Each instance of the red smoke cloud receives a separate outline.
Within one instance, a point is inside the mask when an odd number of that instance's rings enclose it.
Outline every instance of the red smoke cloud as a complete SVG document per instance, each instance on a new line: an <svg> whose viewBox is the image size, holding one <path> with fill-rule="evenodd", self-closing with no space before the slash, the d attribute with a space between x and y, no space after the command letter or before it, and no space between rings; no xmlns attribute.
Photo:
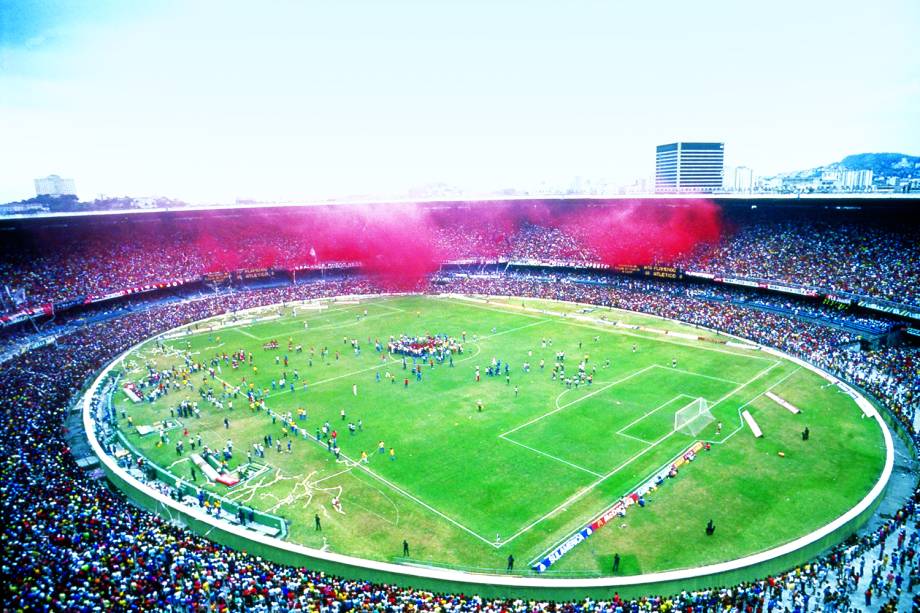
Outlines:
<svg viewBox="0 0 920 613"><path fill-rule="evenodd" d="M196 225L195 249L209 271L238 269L242 267L277 267L337 261L358 261L366 272L391 289L408 289L439 268L443 261L467 257L493 257L525 253L545 259L562 252L571 254L572 259L590 257L608 265L666 263L694 249L698 244L718 241L722 227L720 209L711 202L699 200L676 203L645 201L488 201L439 205L410 204L346 205L291 209L254 209L217 213Z"/></svg>

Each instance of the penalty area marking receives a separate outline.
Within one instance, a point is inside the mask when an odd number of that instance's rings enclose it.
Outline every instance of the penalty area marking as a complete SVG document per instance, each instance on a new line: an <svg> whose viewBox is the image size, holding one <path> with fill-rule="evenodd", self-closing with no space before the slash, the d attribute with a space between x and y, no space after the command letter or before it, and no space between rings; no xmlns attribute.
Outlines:
<svg viewBox="0 0 920 613"><path fill-rule="evenodd" d="M602 392L613 386L633 378L653 368L654 364L636 371L626 376L599 387L598 389L567 403L560 405L559 400L561 396L571 390L567 389L560 393L556 400L556 408L500 434L499 437L505 437L514 432L539 421L570 406Z"/></svg>
<svg viewBox="0 0 920 613"><path fill-rule="evenodd" d="M575 469L588 473L597 477L601 477L601 474L586 468L580 466L563 459L518 442L503 435L500 435L499 438L513 444L520 446L533 452L551 459L569 466Z"/></svg>
<svg viewBox="0 0 920 613"><path fill-rule="evenodd" d="M351 462L355 462L355 467L388 486L394 491L409 499L432 512L470 535L495 548L501 547L488 539L428 504L412 494L373 471L368 466L354 461L343 453L340 455L345 459ZM320 447L325 448L322 442L316 440L311 437L311 440Z"/></svg>
<svg viewBox="0 0 920 613"><path fill-rule="evenodd" d="M724 444L738 432L744 429L743 419L741 416L741 412L758 398L779 385L784 382L794 374L801 370L801 366L799 366L774 383L764 392L753 397L738 408L739 426L720 441L706 441L715 444Z"/></svg>
<svg viewBox="0 0 920 613"><path fill-rule="evenodd" d="M237 327L239 328L234 328L230 330L235 331L246 336L255 340L264 340L248 332L242 327Z"/></svg>
<svg viewBox="0 0 920 613"><path fill-rule="evenodd" d="M715 376L708 375L674 367L669 367L664 365L656 364L654 366L661 369L664 369L670 372L678 372L686 375L709 379L734 385L740 385L741 382Z"/></svg>
<svg viewBox="0 0 920 613"><path fill-rule="evenodd" d="M657 446L674 434L673 430L669 433L664 435L659 440L638 452L588 486L576 492L562 503L533 522L523 527L511 536L504 540L502 544L507 544L536 526L566 507L574 503L592 491L599 485L631 463ZM758 373L746 382L737 387L711 405L710 409L721 403L760 378L783 362L774 360L771 365ZM654 366L651 366L641 370L646 370Z"/></svg>
<svg viewBox="0 0 920 613"><path fill-rule="evenodd" d="M688 398L692 401L696 399L693 396L681 393L675 396L653 409L647 412L621 428L615 433L625 436L651 444L651 443L642 439L624 433L624 431L665 407L681 398Z"/></svg>

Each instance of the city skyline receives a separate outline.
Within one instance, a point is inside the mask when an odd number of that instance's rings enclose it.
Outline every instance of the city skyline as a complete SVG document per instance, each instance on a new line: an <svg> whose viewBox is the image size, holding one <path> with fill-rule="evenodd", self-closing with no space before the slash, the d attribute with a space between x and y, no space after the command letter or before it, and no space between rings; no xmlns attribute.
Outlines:
<svg viewBox="0 0 920 613"><path fill-rule="evenodd" d="M855 3L774 4L754 21L748 8L721 1L702 7L665 2L652 7L579 3L475 4L436 7L421 3L275 4L255 10L245 3L160 3L143 7L123 2L7 3L0 17L0 124L7 145L0 156L0 202L29 197L34 179L54 173L74 178L83 199L100 193L171 196L197 202L404 193L420 185L441 182L474 191L570 182L573 177L605 178L622 185L654 174L654 146L675 141L725 141L725 167L746 166L761 176L832 163L853 152L888 151L915 154L920 138L920 66L912 59L920 6L901 0L886 0L870 7ZM853 80L853 74L872 75L870 87Z"/></svg>

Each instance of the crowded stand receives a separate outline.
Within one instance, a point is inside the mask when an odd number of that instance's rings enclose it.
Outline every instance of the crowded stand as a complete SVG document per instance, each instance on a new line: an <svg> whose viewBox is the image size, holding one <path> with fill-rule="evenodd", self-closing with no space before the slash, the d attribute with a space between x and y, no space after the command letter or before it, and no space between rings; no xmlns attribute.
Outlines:
<svg viewBox="0 0 920 613"><path fill-rule="evenodd" d="M561 279L566 282L585 285L604 286L647 293L668 294L715 302L729 302L743 307L776 312L834 327L844 328L854 333L879 334L886 332L899 324L896 320L882 315L866 315L849 311L839 305L814 303L794 299L781 294L770 294L746 288L692 283L678 283L619 275L568 273L561 276L545 269L536 273L513 272L502 275L507 279Z"/></svg>
<svg viewBox="0 0 920 613"><path fill-rule="evenodd" d="M916 306L920 304L920 234L902 229L862 224L832 223L825 221L796 220L792 221L765 221L743 225L717 245L702 245L693 253L678 260L676 264L686 269L711 273L777 281L827 290L875 297Z"/></svg>
<svg viewBox="0 0 920 613"><path fill-rule="evenodd" d="M514 233L509 238L509 249L506 257L515 260L560 261L571 262L600 262L600 256L587 244L583 237L579 236L570 229L547 227L529 223L525 223Z"/></svg>
<svg viewBox="0 0 920 613"><path fill-rule="evenodd" d="M41 307L40 314L153 286L171 287L254 270L269 271L295 279L300 269L336 265L353 261L369 270L387 265L376 252L410 239L416 253L401 256L409 265L421 261L429 274L448 261L535 262L571 267L617 268L618 263L597 252L598 239L618 243L617 233L591 223L594 212L585 212L583 221L572 210L558 219L545 216L534 220L525 217L479 218L465 210L449 212L413 208L402 234L393 230L372 241L376 228L358 219L351 222L344 235L349 248L337 246L327 227L330 222L320 216L299 225L288 223L284 212L264 212L248 223L232 215L207 217L204 232L194 223L131 218L116 224L58 229L41 227L21 232L22 236L0 246L0 286L4 287L0 314ZM778 221L770 217L729 217L718 241L698 240L694 249L663 251L647 244L642 261L628 263L669 266L707 277L735 277L810 289L821 294L855 295L915 307L920 306L920 237L913 231L890 225L818 221L805 218Z"/></svg>
<svg viewBox="0 0 920 613"><path fill-rule="evenodd" d="M69 406L88 379L108 360L140 341L173 327L229 311L323 296L372 293L381 289L370 279L353 277L265 288L245 289L164 302L153 300L143 308L110 313L106 319L74 327L63 325L58 341L11 358L0 367L0 404L7 435L0 440L0 506L5 520L1 529L4 610L320 611L377 610L408 611L712 611L908 610L920 579L918 489L898 509L860 536L842 543L811 562L753 582L627 600L612 591L608 599L558 603L524 600L489 599L467 594L445 594L330 576L310 569L285 567L217 544L136 507L103 480L90 479L77 467L62 427ZM545 277L493 274L477 276L440 275L426 291L550 298L646 312L725 332L799 356L864 388L893 413L916 443L914 419L920 397L917 348L886 346L870 353L857 350L853 332L820 322L822 317L799 318L794 309L784 313L747 308L737 295L699 296L699 289L662 291L663 282L641 280L602 284L589 275Z"/></svg>

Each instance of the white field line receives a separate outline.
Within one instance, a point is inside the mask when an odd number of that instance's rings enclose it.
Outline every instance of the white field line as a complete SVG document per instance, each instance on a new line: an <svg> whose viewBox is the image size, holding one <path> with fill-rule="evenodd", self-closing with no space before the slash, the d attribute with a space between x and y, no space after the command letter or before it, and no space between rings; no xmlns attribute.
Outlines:
<svg viewBox="0 0 920 613"><path fill-rule="evenodd" d="M735 385L740 385L740 382L715 376L708 375L674 367L669 367L664 365L656 364L656 367L673 372L677 372L688 375L717 381Z"/></svg>
<svg viewBox="0 0 920 613"><path fill-rule="evenodd" d="M556 408L546 413L532 419L509 430L500 434L499 437L503 437L543 419L585 399L600 393L613 386L626 381L647 371L655 367L651 365L634 372L622 378L599 387L594 391L567 403L559 405L558 401L562 394L557 399L556 404Z"/></svg>
<svg viewBox="0 0 920 613"><path fill-rule="evenodd" d="M398 493L420 505L476 538L495 548L499 548L502 544L497 544L484 537L433 507L374 472L368 466L353 460L342 452L341 457L356 465L343 472L351 472L354 468L358 468L391 488ZM550 320L540 318L540 321L527 324L490 335L479 337L478 342L541 324ZM339 379L370 370L374 370L390 363L389 361L371 367L311 384L310 387L323 383ZM476 346L479 351L472 355L455 361L455 363L475 358L481 353L481 347L476 341ZM309 440L322 447L323 443L308 435ZM270 394L267 398L284 393L279 391L274 394ZM218 377L214 377L218 380L224 382Z"/></svg>
<svg viewBox="0 0 920 613"><path fill-rule="evenodd" d="M539 319L538 321L528 324L509 329L501 332L498 332L478 338L478 340L481 340L495 337L500 336L535 326L551 321L547 319Z"/></svg>
<svg viewBox="0 0 920 613"><path fill-rule="evenodd" d="M367 466L359 462L352 459L343 453L340 453L341 457L347 461L355 465L343 472L352 472L354 468L358 468L388 486L396 492L415 502L464 531L491 546L496 548L501 545L498 545L436 509L403 489L374 472ZM317 441L314 437L308 435L308 440L325 449L325 445L321 441Z"/></svg>
<svg viewBox="0 0 920 613"><path fill-rule="evenodd" d="M694 401L694 397L690 395L681 393L677 395L648 412L637 418L617 431L617 434L622 434L628 429L637 423L643 420L647 417L653 414L662 408L672 403L679 398L689 398ZM642 440L641 438L636 440Z"/></svg>
<svg viewBox="0 0 920 613"><path fill-rule="evenodd" d="M264 340L259 337L256 336L248 332L242 327L237 327L239 328L231 328L232 331L235 331L240 333L255 340Z"/></svg>
<svg viewBox="0 0 920 613"><path fill-rule="evenodd" d="M358 319L350 320L340 323L330 323L311 328L296 329L296 331L287 332L265 336L258 337L249 335L256 339L264 341L273 339L286 334L289 336L299 335L316 331L335 330L355 326L370 320L393 316L397 312L391 311L389 312L379 313Z"/></svg>
<svg viewBox="0 0 920 613"><path fill-rule="evenodd" d="M303 328L304 320L311 323L328 319L335 315L371 305L387 309L393 312L404 312L405 310L378 302L372 302L359 305L347 305L331 306L320 315L307 317L299 314L294 319L288 319L283 316L272 321L251 323L244 326L234 327L229 329L238 331L245 335L257 340L270 340L283 334L263 337L247 332L245 328L256 327L267 324L282 325L285 329L291 326L292 330L282 333L291 336L304 331L309 332L315 330L325 330L355 324L354 320L348 320L340 324L333 322L320 324L314 328ZM187 336L191 339L213 332L204 331ZM364 319L369 319L387 315L390 313L380 313L371 315ZM181 337L178 341L187 337Z"/></svg>
<svg viewBox="0 0 920 613"><path fill-rule="evenodd" d="M549 320L541 320L541 321L524 325L491 335L479 337L478 341L472 341L477 350L474 354L455 360L455 364L461 363L476 358L483 352L479 342L540 324ZM370 371L382 368L391 364L400 362L390 355L391 360L362 369L311 383L308 382L308 389L323 384ZM291 393L287 390L280 390L267 395L266 399Z"/></svg>
<svg viewBox="0 0 920 613"><path fill-rule="evenodd" d="M781 365L782 361L773 361L771 365L753 376L752 378L745 382L740 384L735 388L717 400L709 406L710 409L720 404L732 396L745 387L762 377L776 367Z"/></svg>
<svg viewBox="0 0 920 613"><path fill-rule="evenodd" d="M548 518L564 507L578 500L595 489L598 485L618 472L623 468L655 447L672 435L672 431L631 457L587 487L575 493L558 506L530 524L522 528L510 537L497 544L482 536L379 475L365 465L356 462L357 467L405 497L413 501L483 542L497 549L517 538ZM515 428L498 436L502 437L558 411L598 393L618 383L625 381L659 365L651 365L606 385L599 389ZM522 314L523 316L540 321L479 338L481 340L510 333L517 330L545 323L548 319ZM778 365L781 361L774 361L770 366L756 375L746 383L742 384L712 405L718 404ZM698 348L727 354L764 360L769 358L734 353L706 347ZM624 333L635 337L647 339L651 337L627 333L623 331L599 328L611 332ZM312 384L313 385L339 379L356 374L350 373ZM688 344L655 339L687 347L695 347ZM356 372L363 372L382 367L386 363ZM570 324L593 329L599 329L594 326L582 324ZM323 446L322 443L310 437L316 445ZM475 305L470 305L487 310L497 310ZM354 462L344 454L340 454L347 460ZM472 359L475 355L464 359ZM281 395L280 391L273 395Z"/></svg>
<svg viewBox="0 0 920 613"><path fill-rule="evenodd" d="M623 468L651 450L655 448L662 442L675 432L671 431L635 454L626 460L609 472L601 476L598 480L573 494L562 503L536 520L520 529L511 536L505 539L502 543L507 544L564 508L577 501L592 491L601 483L618 472Z"/></svg>
<svg viewBox="0 0 920 613"><path fill-rule="evenodd" d="M508 314L508 311L485 306L480 302L476 300L459 296L453 297L439 297L437 299L460 304L475 308ZM517 313L519 315L524 317L544 319L539 314ZM507 305L519 311L522 310L521 307L516 307L509 305ZM547 312L541 312L545 314L554 314ZM488 304L499 304L489 302ZM507 306L505 305L498 305L503 307Z"/></svg>
<svg viewBox="0 0 920 613"><path fill-rule="evenodd" d="M406 312L406 309L401 308L393 306L387 303L392 301L383 300L378 302L373 302L365 303L384 308L397 312Z"/></svg>
<svg viewBox="0 0 920 613"><path fill-rule="evenodd" d="M538 454L564 464L581 471L588 473L597 477L601 477L601 474L580 466L558 457L552 455L506 437L500 434L499 438L508 442L519 446Z"/></svg>
<svg viewBox="0 0 920 613"><path fill-rule="evenodd" d="M381 368L391 363L381 361L381 363L362 369L343 374L338 376L325 379L312 383L308 382L308 386L311 387ZM540 324L550 320L542 319L541 321L524 325L491 335L482 336L479 340L491 338ZM481 348L478 343L474 342L478 350L475 354L455 360L455 363L466 361L475 357L481 353ZM266 340L274 337L259 338L241 328L234 328L234 330L242 333L251 338L258 340ZM266 399L291 393L286 390L280 390L266 396ZM232 387L231 383L219 377L215 377L215 379ZM174 353L178 355L185 352L173 349ZM345 310L351 308L357 308L354 306L340 308L340 310ZM385 316L391 313L377 314L377 316ZM390 308L395 310L395 306Z"/></svg>
<svg viewBox="0 0 920 613"><path fill-rule="evenodd" d="M343 453L340 453L341 457L351 462L355 462L354 468L358 468L379 481L390 487L392 490L413 501L479 540L495 548L499 546L452 518L433 507L397 485L386 479L372 470L367 465L354 461ZM310 439L317 445L325 449L325 445L321 442L311 437Z"/></svg>
<svg viewBox="0 0 920 613"><path fill-rule="evenodd" d="M653 443L644 439L622 432L617 432L616 434L623 437L631 439L643 443L647 445L652 445Z"/></svg>
<svg viewBox="0 0 920 613"><path fill-rule="evenodd" d="M505 544L517 538L556 513L561 509L575 502L592 491L600 484L640 457L656 447L662 442L674 434L673 430L644 449L638 452L628 459L593 483L573 494L562 503L533 522L521 528L509 538L503 539ZM719 404L782 363L775 360L770 366L756 374L751 379L737 387L714 403L710 408Z"/></svg>
<svg viewBox="0 0 920 613"><path fill-rule="evenodd" d="M774 383L766 390L762 393L757 395L750 400L739 407L738 412L739 426L720 441L706 441L715 444L722 444L728 441L733 436L740 431L744 429L744 423L740 413L748 406L767 392L784 382L794 374L801 370L801 365Z"/></svg>
<svg viewBox="0 0 920 613"><path fill-rule="evenodd" d="M594 330L599 330L609 333L622 335L676 345L678 346L716 352L743 358L772 361L770 358L754 355L750 353L736 352L710 347L699 341L695 344L671 340L658 335L653 336L640 334L614 326L612 322L597 319L595 324L573 321L562 313L554 311L533 309L543 314L557 317L569 325ZM498 312L508 312L503 310L475 304L469 299L458 297L444 299L447 300L455 300L473 307ZM494 303L489 302L505 309L525 310L519 306L511 304ZM626 311L631 314L645 315L645 313ZM522 316L531 317L537 316L523 313L518 313ZM685 324L677 322L687 326L692 326L692 324Z"/></svg>
<svg viewBox="0 0 920 613"><path fill-rule="evenodd" d="M684 448L670 459L662 465L651 470L636 481L633 485L626 489L627 492L635 491L639 487L661 471L664 467L674 463L679 458L684 455L687 449L693 445ZM543 559L548 553L556 548L560 543L564 542L570 537L572 533L570 533L550 546L534 558L527 566L530 567ZM598 514L592 514L593 519Z"/></svg>
<svg viewBox="0 0 920 613"><path fill-rule="evenodd" d="M351 466L344 470L336 472L330 475L324 477L312 482L313 485L315 485L343 474L347 474L351 472L356 466Z"/></svg>

